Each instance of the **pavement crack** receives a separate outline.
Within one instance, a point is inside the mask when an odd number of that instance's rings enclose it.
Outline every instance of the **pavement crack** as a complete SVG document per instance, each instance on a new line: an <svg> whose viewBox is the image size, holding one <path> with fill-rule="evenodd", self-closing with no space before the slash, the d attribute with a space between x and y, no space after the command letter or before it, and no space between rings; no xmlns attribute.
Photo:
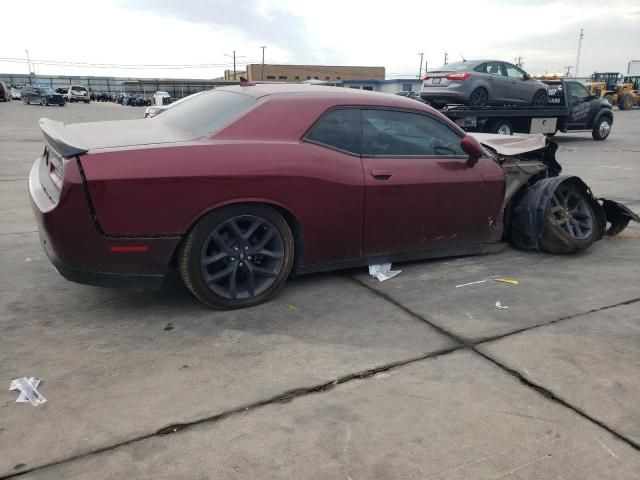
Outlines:
<svg viewBox="0 0 640 480"><path fill-rule="evenodd" d="M597 425L608 432L616 438L630 446L636 450L640 451L640 444L632 439L616 431L616 430L600 420L590 415L583 410L560 397L552 391L541 385L534 382L523 375L518 371L503 364L489 355L473 347L471 350L518 380L523 384L532 389L549 400L559 404L571 410L578 415Z"/></svg>
<svg viewBox="0 0 640 480"><path fill-rule="evenodd" d="M432 358L443 356L465 348L461 345L456 345L452 347L437 350L421 356L389 363L381 366L349 374L319 385L303 388L289 390L266 399L261 400L208 417L185 423L173 424L162 428L154 432L136 437L111 445L86 452L8 475L0 476L0 480L6 480L39 471L110 451L155 437L174 434L203 424L211 424L233 416L273 404L286 403L298 398L312 394L325 392L339 385L355 380L369 379L379 373L388 371L414 363Z"/></svg>
<svg viewBox="0 0 640 480"><path fill-rule="evenodd" d="M632 439L618 432L606 424L565 400L559 397L550 390L528 379L518 371L508 367L477 348L481 345L535 329L589 314L639 302L640 298L636 298L558 318L554 320L492 337L482 338L474 342L465 339L436 324L401 304L386 294L375 289L354 277L349 277L355 282L363 286L377 295L395 305L410 315L422 321L448 337L464 345L464 349L467 349L484 358L516 378L525 385L551 401L558 403L607 431L636 450L640 450L640 444Z"/></svg>

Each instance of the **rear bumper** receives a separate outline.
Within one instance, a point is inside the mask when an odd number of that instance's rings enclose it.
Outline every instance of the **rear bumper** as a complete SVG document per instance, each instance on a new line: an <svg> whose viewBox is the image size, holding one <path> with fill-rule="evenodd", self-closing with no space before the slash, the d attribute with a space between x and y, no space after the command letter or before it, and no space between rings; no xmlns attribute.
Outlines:
<svg viewBox="0 0 640 480"><path fill-rule="evenodd" d="M462 92L453 91L448 89L440 88L428 88L421 90L420 95L423 100L439 101L450 102L466 102L468 99L468 95Z"/></svg>
<svg viewBox="0 0 640 480"><path fill-rule="evenodd" d="M180 237L161 237L155 238L133 237L122 237L112 238L99 232L90 210L81 177L75 160L67 160L64 175L64 184L58 203L54 202L47 194L40 181L40 158L33 165L29 178L29 190L33 212L37 223L41 246L52 264L64 278L78 283L101 286L137 288L158 288L162 282L174 252L180 241ZM142 251L122 251L122 247L144 247Z"/></svg>

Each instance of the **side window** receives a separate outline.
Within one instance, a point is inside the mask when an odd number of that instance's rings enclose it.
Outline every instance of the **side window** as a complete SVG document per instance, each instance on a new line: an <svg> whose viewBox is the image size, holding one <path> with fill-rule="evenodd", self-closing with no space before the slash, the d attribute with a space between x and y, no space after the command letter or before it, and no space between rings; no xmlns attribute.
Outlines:
<svg viewBox="0 0 640 480"><path fill-rule="evenodd" d="M447 126L433 118L415 113L386 110L364 109L362 113L363 143L362 147L363 155L376 156L466 156L460 145L461 137Z"/></svg>
<svg viewBox="0 0 640 480"><path fill-rule="evenodd" d="M474 68L474 72L475 71L482 73L487 73L486 66L488 64L484 63L483 63Z"/></svg>
<svg viewBox="0 0 640 480"><path fill-rule="evenodd" d="M505 63L504 66L506 70L507 76L511 78L516 78L523 79L524 77L524 71L523 71L517 67L511 64Z"/></svg>
<svg viewBox="0 0 640 480"><path fill-rule="evenodd" d="M330 111L326 113L318 120L305 137L306 140L356 154L360 154L359 114L359 110L352 108L338 108Z"/></svg>
<svg viewBox="0 0 640 480"><path fill-rule="evenodd" d="M570 98L575 99L579 102L585 101L589 96L589 94L585 87L577 83L573 82L567 82L566 84L568 89L568 93Z"/></svg>
<svg viewBox="0 0 640 480"><path fill-rule="evenodd" d="M485 64L485 73L486 73L494 75L504 75L502 68L502 64L499 62L488 62Z"/></svg>

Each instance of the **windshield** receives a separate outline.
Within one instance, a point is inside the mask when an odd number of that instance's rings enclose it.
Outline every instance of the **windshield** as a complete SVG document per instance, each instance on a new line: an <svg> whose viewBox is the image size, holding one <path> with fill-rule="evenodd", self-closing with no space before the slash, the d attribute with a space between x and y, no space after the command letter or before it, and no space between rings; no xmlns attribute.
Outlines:
<svg viewBox="0 0 640 480"><path fill-rule="evenodd" d="M227 91L217 90L201 94L196 97L167 109L163 114L153 118L152 121L158 121L173 127L193 132L199 135L210 133L222 127L234 117L247 111L257 103L256 99L244 94Z"/></svg>
<svg viewBox="0 0 640 480"><path fill-rule="evenodd" d="M41 93L55 93L53 89L51 88L45 87L41 87L40 90Z"/></svg>
<svg viewBox="0 0 640 480"><path fill-rule="evenodd" d="M456 62L447 64L440 67L433 71L465 71L470 70L476 65L471 62L467 61L468 62Z"/></svg>

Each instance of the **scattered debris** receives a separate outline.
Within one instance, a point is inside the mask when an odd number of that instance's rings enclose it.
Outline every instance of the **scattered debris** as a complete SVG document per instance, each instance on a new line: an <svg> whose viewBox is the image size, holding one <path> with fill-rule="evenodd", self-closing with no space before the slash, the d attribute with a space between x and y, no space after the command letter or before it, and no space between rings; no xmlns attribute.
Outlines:
<svg viewBox="0 0 640 480"><path fill-rule="evenodd" d="M295 306L296 305L291 304L287 304L287 306L286 306L288 310L295 311L299 309Z"/></svg>
<svg viewBox="0 0 640 480"><path fill-rule="evenodd" d="M28 263L32 261L31 257L27 257L24 261L26 263Z"/></svg>
<svg viewBox="0 0 640 480"><path fill-rule="evenodd" d="M494 281L505 283L513 285L519 285L520 282L518 280L506 278L495 278Z"/></svg>
<svg viewBox="0 0 640 480"><path fill-rule="evenodd" d="M485 280L478 281L462 284L458 285L457 284L455 288L465 287L466 286L485 283L487 282L486 278Z"/></svg>
<svg viewBox="0 0 640 480"><path fill-rule="evenodd" d="M502 305L500 301L496 301L495 303L495 307L501 309L505 309L509 308L508 306L504 305Z"/></svg>
<svg viewBox="0 0 640 480"><path fill-rule="evenodd" d="M401 270L393 271L391 269L392 264L390 262L385 264L369 265L369 273L372 277L376 278L381 282L392 278L401 272Z"/></svg>
<svg viewBox="0 0 640 480"><path fill-rule="evenodd" d="M22 403L28 401L34 406L38 406L48 401L37 389L37 388L41 381L41 379L34 377L23 377L11 380L9 391L19 390L20 394L16 402Z"/></svg>

